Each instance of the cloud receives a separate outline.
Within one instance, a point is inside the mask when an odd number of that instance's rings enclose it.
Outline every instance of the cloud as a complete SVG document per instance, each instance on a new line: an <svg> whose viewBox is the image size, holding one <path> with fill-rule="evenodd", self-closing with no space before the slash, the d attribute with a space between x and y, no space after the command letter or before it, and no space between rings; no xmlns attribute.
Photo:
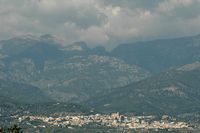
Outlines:
<svg viewBox="0 0 200 133"><path fill-rule="evenodd" d="M177 8L178 7L186 7L191 5L194 1L192 0L169 0L167 1L166 1L159 3L158 8L161 12L168 12L173 10Z"/></svg>
<svg viewBox="0 0 200 133"><path fill-rule="evenodd" d="M117 16L121 10L121 8L119 7L114 7L112 10L112 15Z"/></svg>
<svg viewBox="0 0 200 133"><path fill-rule="evenodd" d="M52 0L0 0L0 39L4 39L19 35L30 34L36 35L51 34L58 36L64 39L66 43L71 43L75 41L85 41L90 44L93 45L101 44L111 48L120 43L123 43L141 40L150 40L158 38L164 38L182 36L194 34L198 34L200 30L200 13L199 15L200 4L200 0L133 0L86 0L58 0L60 1Z"/></svg>

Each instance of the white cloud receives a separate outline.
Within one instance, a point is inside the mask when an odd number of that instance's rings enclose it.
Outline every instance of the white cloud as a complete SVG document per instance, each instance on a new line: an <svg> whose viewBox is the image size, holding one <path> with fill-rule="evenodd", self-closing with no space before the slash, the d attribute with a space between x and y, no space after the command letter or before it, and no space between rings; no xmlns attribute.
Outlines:
<svg viewBox="0 0 200 133"><path fill-rule="evenodd" d="M89 43L93 44L97 43L97 44L101 43L103 44L108 43L106 42L110 39L109 38L105 33L104 29L100 27L94 26L90 27L86 30L84 31L82 31L82 33L81 40L85 40L86 41Z"/></svg>
<svg viewBox="0 0 200 133"><path fill-rule="evenodd" d="M166 0L166 1L159 3L158 7L158 11L163 12L167 12L172 11L177 8L180 7L185 7L189 6L194 2L196 1L194 0Z"/></svg>
<svg viewBox="0 0 200 133"><path fill-rule="evenodd" d="M114 7L112 10L112 14L115 16L117 16L121 10L121 8L117 6L118 7Z"/></svg>
<svg viewBox="0 0 200 133"><path fill-rule="evenodd" d="M127 42L145 39L145 40L159 38L182 36L192 34L197 34L200 30L200 16L199 12L200 6L200 0L136 0L132 1L128 0L120 1L122 0L58 0L60 1L52 0L0 0L0 39L8 38L16 35L31 34L39 35L44 34L53 34L62 37L68 43L75 41L85 41L93 45L96 44L107 44L109 47L123 42Z"/></svg>

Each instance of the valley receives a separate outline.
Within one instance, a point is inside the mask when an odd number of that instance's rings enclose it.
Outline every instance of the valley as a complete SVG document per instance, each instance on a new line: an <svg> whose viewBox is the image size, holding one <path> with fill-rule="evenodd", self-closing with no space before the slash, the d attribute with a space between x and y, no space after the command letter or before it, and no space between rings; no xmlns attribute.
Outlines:
<svg viewBox="0 0 200 133"><path fill-rule="evenodd" d="M137 132L142 130L154 132L159 131L163 132L170 130L179 132L180 129L192 132L198 132L199 128L200 108L200 75L200 65L199 61L200 41L198 41L199 36L188 37L165 40L158 40L146 42L140 42L133 44L121 44L112 51L106 51L104 47L89 48L85 42L77 42L73 44L63 46L56 41L56 39L49 35L43 35L45 36L35 37L12 38L8 40L0 41L0 93L0 125L4 126L16 123L25 129L33 131L40 130L44 132L48 127L52 130L60 130L60 132L66 130L77 131L96 129L114 132L120 131L123 129L132 132ZM111 118L112 112L119 112L122 116L126 116L127 122L123 123ZM149 123L145 123L150 119L144 119L143 124L140 122L138 126L131 126L132 120L141 121L142 119L136 119L140 116L153 116ZM163 123L162 117L166 114L171 119ZM78 119L78 124L73 125L71 120ZM73 127L62 123L69 123L70 121ZM116 122L113 126L114 120ZM59 126L62 125L64 129Z"/></svg>

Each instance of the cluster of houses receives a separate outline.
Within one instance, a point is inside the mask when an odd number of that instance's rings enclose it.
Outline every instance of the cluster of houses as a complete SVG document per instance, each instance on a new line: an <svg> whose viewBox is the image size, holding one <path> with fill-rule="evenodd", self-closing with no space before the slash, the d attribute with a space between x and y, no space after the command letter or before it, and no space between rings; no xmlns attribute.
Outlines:
<svg viewBox="0 0 200 133"><path fill-rule="evenodd" d="M165 116L160 120L151 120L151 116L145 116L141 117L137 116L129 116L121 115L118 113L113 113L109 115L98 114L94 115L74 115L54 117L38 116L23 116L18 118L18 119L20 122L24 121L28 119L30 121L35 121L39 120L43 122L45 124L47 124L51 126L58 126L67 127L76 126L81 127L88 124L97 123L103 126L112 127L117 127L129 129L137 129L141 128L148 129L177 129L188 128L188 127L187 123L183 122L174 122L170 120L169 120L167 116ZM40 125L40 127L45 127L44 125Z"/></svg>

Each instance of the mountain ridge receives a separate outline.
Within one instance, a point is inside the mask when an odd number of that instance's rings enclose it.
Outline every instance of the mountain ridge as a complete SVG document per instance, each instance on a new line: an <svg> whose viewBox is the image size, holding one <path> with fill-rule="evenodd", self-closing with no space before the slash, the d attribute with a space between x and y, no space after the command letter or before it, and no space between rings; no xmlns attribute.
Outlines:
<svg viewBox="0 0 200 133"><path fill-rule="evenodd" d="M199 75L200 71L200 67L197 68L190 71L174 70L170 70L166 72L161 73L146 79L142 80L137 83L130 84L122 88L116 89L109 94L102 96L98 96L94 99L89 100L88 104L97 109L110 112L115 111L141 113L143 112L149 114L153 113L154 114L177 114L193 112L198 112L200 105L200 91L199 87L200 87L199 81L200 79Z"/></svg>
<svg viewBox="0 0 200 133"><path fill-rule="evenodd" d="M130 65L121 60L110 56L103 47L89 48L86 43L82 42L78 42L74 44L70 45L62 46L57 44L53 42L49 42L43 39L32 39L32 37L28 37L28 41L25 36L24 38L12 39L3 42L1 45L0 54L5 57L0 60L0 68L1 66L0 78L32 85L35 86L55 100L62 102L75 101L80 101L88 99L92 95L98 93L106 93L112 88L113 88L125 85L131 82L135 82L144 78L150 75L149 71L144 70L139 67L135 65ZM48 35L42 38L48 39L52 37Z"/></svg>
<svg viewBox="0 0 200 133"><path fill-rule="evenodd" d="M156 73L167 70L167 69L179 67L185 64L191 63L197 60L200 60L200 44L199 35L195 36L183 37L178 38L166 39L154 40L150 41L140 42L126 44L122 44L117 47L111 51L112 55L121 59L125 61L130 64L135 64L151 72Z"/></svg>

